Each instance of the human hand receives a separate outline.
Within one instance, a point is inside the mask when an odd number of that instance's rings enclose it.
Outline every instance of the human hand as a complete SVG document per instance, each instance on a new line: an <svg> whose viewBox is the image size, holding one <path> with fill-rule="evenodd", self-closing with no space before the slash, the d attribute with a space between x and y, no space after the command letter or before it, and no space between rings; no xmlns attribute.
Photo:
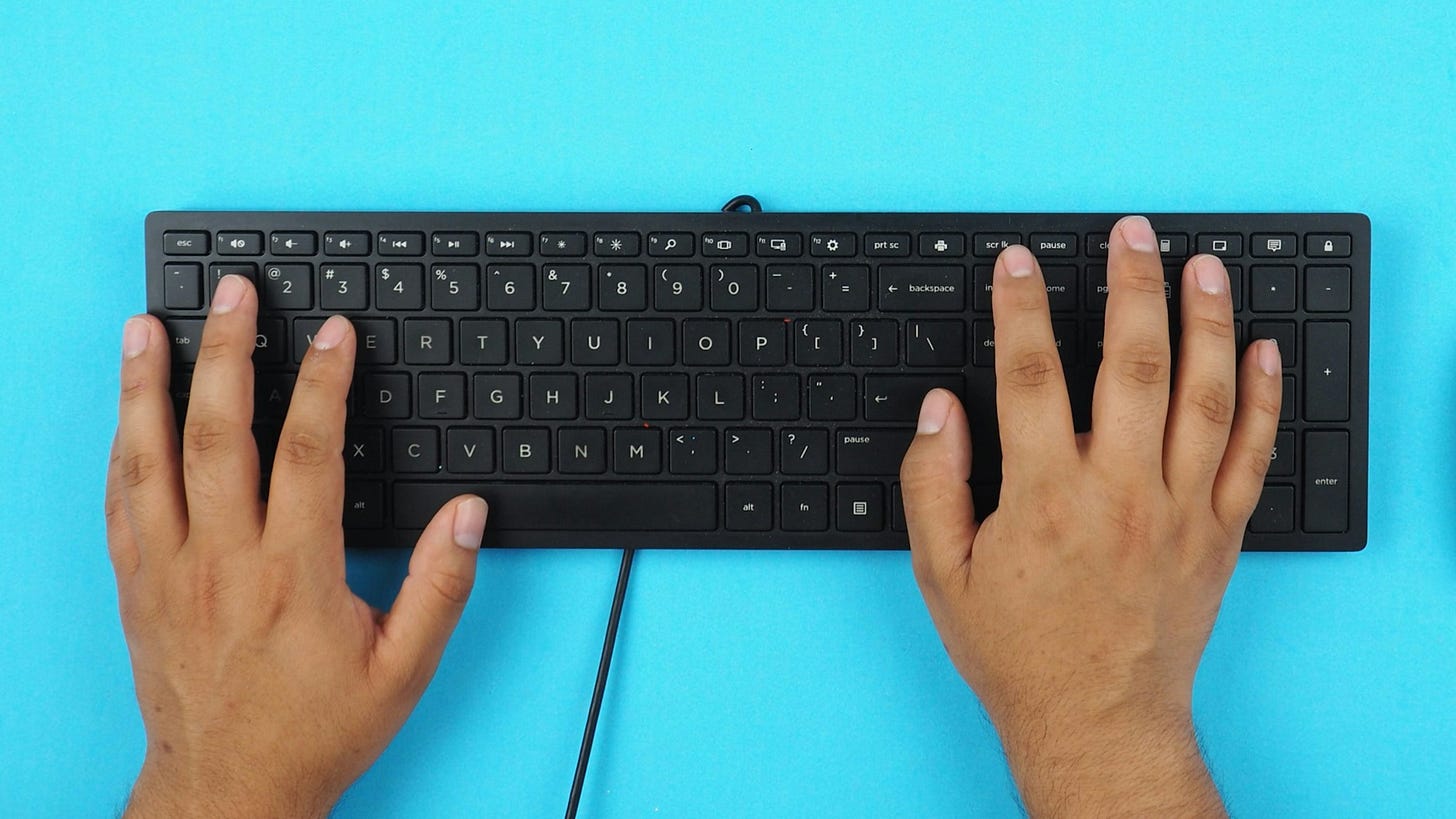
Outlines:
<svg viewBox="0 0 1456 819"><path fill-rule="evenodd" d="M472 588L487 510L483 499L456 497L439 511L420 538L398 597L389 613L377 612L346 586L342 526L345 403L355 358L355 335L348 321L336 315L319 330L301 368L275 460L267 505L259 501L259 458L251 431L257 294L247 279L229 275L218 286L201 341L180 450L168 391L169 349L165 327L150 315L130 319L124 331L119 424L110 461L105 505L108 541L147 739L145 759L127 816L323 816L396 734L429 682Z"/></svg>
<svg viewBox="0 0 1456 819"><path fill-rule="evenodd" d="M1033 815L1158 815L1223 812L1192 735L1191 700L1195 673L1241 547L1245 525L1260 495L1276 431L1281 395L1279 350L1271 340L1257 342L1237 361L1227 272L1217 257L1197 255L1183 268L1182 340L1177 378L1172 380L1163 269L1152 227L1142 217L1127 217L1110 234L1104 354L1094 391L1091 432L1075 434L1042 275L1031 253L1020 245L1003 251L993 277L997 399L1004 472L999 507L977 526L968 487L972 446L964 409L948 391L932 391L923 402L917 435L902 464L902 487L915 573L938 631L956 667L975 691L998 730L1027 807Z"/></svg>

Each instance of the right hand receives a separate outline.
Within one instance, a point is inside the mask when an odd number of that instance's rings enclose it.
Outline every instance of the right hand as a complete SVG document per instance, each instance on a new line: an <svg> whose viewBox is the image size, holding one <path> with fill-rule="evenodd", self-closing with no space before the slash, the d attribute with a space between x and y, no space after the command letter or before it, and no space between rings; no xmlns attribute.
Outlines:
<svg viewBox="0 0 1456 819"><path fill-rule="evenodd" d="M1075 434L1042 275L1030 251L1017 245L1002 252L994 271L995 362L1003 476L999 507L977 526L968 487L971 447L965 411L949 392L936 390L924 400L917 435L902 464L902 486L915 573L945 647L998 729L1031 813L1158 814L1184 805L1222 811L1192 736L1191 705L1193 679L1241 547L1244 529L1261 492L1279 417L1281 382L1279 351L1272 341L1256 341L1238 363L1227 274L1217 257L1192 258L1183 270L1183 334L1177 379L1172 379L1162 265L1153 231L1141 216L1122 219L1111 233L1104 356L1096 381L1090 433ZM1171 801L1140 802L1126 787L1137 783Z"/></svg>

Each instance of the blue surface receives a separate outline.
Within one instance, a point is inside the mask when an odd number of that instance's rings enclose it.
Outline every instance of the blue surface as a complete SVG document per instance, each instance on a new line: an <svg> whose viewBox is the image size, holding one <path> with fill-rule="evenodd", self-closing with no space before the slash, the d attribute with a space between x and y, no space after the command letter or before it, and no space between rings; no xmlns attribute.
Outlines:
<svg viewBox="0 0 1456 819"><path fill-rule="evenodd" d="M1215 773L1236 815L1446 815L1456 813L1450 735L1456 720L1456 457L1451 252L1456 213L1456 20L1448 3L1372 12L1354 3L1229 2L1195 12L1178 5L1024 4L1001 8L902 3L869 13L834 3L643 11L633 4L419 8L352 3L124 4L117 13L84 4L0 1L1 315L6 346L0 398L0 815L106 815L123 801L144 747L104 544L101 501L105 453L113 430L120 324L142 306L142 220L147 210L201 208L702 210L749 191L775 210L1361 210L1374 227L1370 545L1356 555L1248 555L1241 560L1198 682L1198 721ZM652 552L638 557L584 807L584 816L1003 816L1018 810L994 735L943 654L913 584L906 555ZM501 552L482 557L480 585L435 683L395 744L344 801L340 816L551 816L563 807L618 557L612 552ZM350 574L372 600L388 601L403 559L354 556Z"/></svg>

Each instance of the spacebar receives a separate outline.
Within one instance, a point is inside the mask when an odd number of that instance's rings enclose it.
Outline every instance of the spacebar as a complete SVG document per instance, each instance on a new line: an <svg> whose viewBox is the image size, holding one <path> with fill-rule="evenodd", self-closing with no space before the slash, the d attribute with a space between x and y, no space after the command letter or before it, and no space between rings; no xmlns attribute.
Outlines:
<svg viewBox="0 0 1456 819"><path fill-rule="evenodd" d="M397 482L394 488L395 526L401 529L423 529L443 504L457 495L470 493L484 497L489 505L489 529L493 531L709 531L716 528L718 501L715 483L499 483L489 482L473 483Z"/></svg>

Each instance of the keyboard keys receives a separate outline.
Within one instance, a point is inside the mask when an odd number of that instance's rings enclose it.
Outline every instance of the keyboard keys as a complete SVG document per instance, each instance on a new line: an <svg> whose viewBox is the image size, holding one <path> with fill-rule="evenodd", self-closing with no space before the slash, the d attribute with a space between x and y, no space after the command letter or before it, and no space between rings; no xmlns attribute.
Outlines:
<svg viewBox="0 0 1456 819"><path fill-rule="evenodd" d="M368 232L329 232L324 235L324 255L345 256L365 256L370 253L371 237Z"/></svg>
<svg viewBox="0 0 1456 819"><path fill-rule="evenodd" d="M521 483L452 483L401 481L394 486L394 524L404 530L421 530L444 503L459 494L470 493L484 497L492 509L490 532L555 530L560 531L709 531L717 526L718 497L715 485L707 482L635 482L566 485L539 482ZM762 484L770 488L768 498L759 505L771 505L772 485ZM512 444L532 443L512 435Z"/></svg>
<svg viewBox="0 0 1456 819"><path fill-rule="evenodd" d="M367 268L361 264L327 264L320 267L319 276L320 307L327 311L362 311L368 307L368 299Z"/></svg>
<svg viewBox="0 0 1456 819"><path fill-rule="evenodd" d="M648 254L654 256L692 256L695 251L695 239L694 234L685 232L655 232L648 235Z"/></svg>
<svg viewBox="0 0 1456 819"><path fill-rule="evenodd" d="M502 319L463 319L460 324L459 343L461 364L474 366L481 365L504 365L507 360L507 322Z"/></svg>
<svg viewBox="0 0 1456 819"><path fill-rule="evenodd" d="M262 254L262 234L257 232L243 231L232 231L217 233L217 255L257 256Z"/></svg>
<svg viewBox="0 0 1456 819"><path fill-rule="evenodd" d="M812 311L814 305L814 267L807 265L774 264L766 268L766 306L769 311L790 312Z"/></svg>
<svg viewBox="0 0 1456 819"><path fill-rule="evenodd" d="M583 264L551 264L542 267L541 302L543 309L551 311L584 311L591 309L590 274L590 266Z"/></svg>
<svg viewBox="0 0 1456 819"><path fill-rule="evenodd" d="M836 434L836 463L840 474L858 476L883 475L898 475L903 458L915 433L913 428L866 428L862 429L839 429Z"/></svg>
<svg viewBox="0 0 1456 819"><path fill-rule="evenodd" d="M562 322L554 319L528 320L521 319L514 322L515 338L516 364L526 366L544 366L559 365L564 362L565 355L564 332Z"/></svg>
<svg viewBox="0 0 1456 819"><path fill-rule="evenodd" d="M760 233L755 236L755 251L758 256L779 257L794 257L802 255L802 235L795 233Z"/></svg>
<svg viewBox="0 0 1456 819"><path fill-rule="evenodd" d="M869 310L871 300L869 267L864 265L827 264L822 267L820 288L823 294L823 307L826 311L841 312L863 312Z"/></svg>
<svg viewBox="0 0 1456 819"><path fill-rule="evenodd" d="M1295 473L1295 467L1297 455L1295 447L1295 431L1287 429L1280 429L1277 434L1267 474L1274 477L1292 477Z"/></svg>
<svg viewBox="0 0 1456 819"><path fill-rule="evenodd" d="M200 309L203 305L202 282L202 265L193 263L168 263L163 267L164 293L164 304L169 309Z"/></svg>
<svg viewBox="0 0 1456 819"><path fill-rule="evenodd" d="M407 473L434 473L440 470L438 431L432 428L414 428L404 427L394 429L392 437L391 463L395 471Z"/></svg>
<svg viewBox="0 0 1456 819"><path fill-rule="evenodd" d="M202 335L203 319L167 319L163 322L167 330L171 346L172 359L176 362L190 364L196 362Z"/></svg>
<svg viewBox="0 0 1456 819"><path fill-rule="evenodd" d="M756 266L727 264L711 266L708 271L711 310L718 311L736 312L757 310L759 305L758 290L758 270Z"/></svg>
<svg viewBox="0 0 1456 819"><path fill-rule="evenodd" d="M1075 311L1078 305L1077 268L1069 265L1044 265L1042 268L1050 311L1055 312L1068 312Z"/></svg>
<svg viewBox="0 0 1456 819"><path fill-rule="evenodd" d="M438 256L475 256L478 251L478 235L473 232L434 232L431 237L431 252Z"/></svg>
<svg viewBox="0 0 1456 819"><path fill-rule="evenodd" d="M864 377L864 419L872 421L915 421L918 417L920 406L925 394L936 388L946 388L959 395L964 395L964 377L958 374L901 375L897 374L869 374Z"/></svg>
<svg viewBox="0 0 1456 819"><path fill-rule="evenodd" d="M1290 486L1265 486L1248 524L1249 531L1257 533L1285 533L1294 531L1294 488Z"/></svg>
<svg viewBox="0 0 1456 819"><path fill-rule="evenodd" d="M920 255L928 257L961 257L965 255L965 234L955 233L935 232L937 233L922 233L919 238L918 248Z"/></svg>
<svg viewBox="0 0 1456 819"><path fill-rule="evenodd" d="M1181 260L1188 256L1188 238L1186 234L1168 233L1170 234L1159 234L1159 251L1162 256Z"/></svg>
<svg viewBox="0 0 1456 819"><path fill-rule="evenodd" d="M626 428L613 431L613 471L619 474L659 474L662 470L661 432L656 429L644 429Z"/></svg>
<svg viewBox="0 0 1456 819"><path fill-rule="evenodd" d="M1250 307L1257 312L1294 312L1298 306L1296 291L1296 269L1292 266L1255 265L1251 268L1250 279Z"/></svg>
<svg viewBox="0 0 1456 819"><path fill-rule="evenodd" d="M530 310L535 307L535 268L528 264L493 264L487 266L485 275L486 285L486 308L492 311L521 311ZM456 309L476 309L473 305ZM560 279L560 271L556 270L556 276ZM578 289L584 292L584 287Z"/></svg>
<svg viewBox="0 0 1456 819"><path fill-rule="evenodd" d="M1351 256L1351 237L1347 234L1309 234L1305 240L1305 255L1312 258L1347 257Z"/></svg>
<svg viewBox="0 0 1456 819"><path fill-rule="evenodd" d="M965 269L961 266L943 265L937 266L881 265L879 272L879 306L882 311L905 312L920 311L959 312L965 308Z"/></svg>
<svg viewBox="0 0 1456 819"><path fill-rule="evenodd" d="M1305 308L1310 312L1348 312L1351 308L1351 269L1346 266L1319 266L1311 265L1305 269Z"/></svg>
<svg viewBox="0 0 1456 819"><path fill-rule="evenodd" d="M1320 430L1306 432L1304 442L1303 497L1303 529L1308 532L1342 533L1348 529L1349 467L1349 432Z"/></svg>
<svg viewBox="0 0 1456 819"><path fill-rule="evenodd" d="M501 431L501 460L503 472L518 474L543 474L549 471L550 463L550 431L543 428L519 429L507 428ZM573 504L573 512L577 508Z"/></svg>
<svg viewBox="0 0 1456 819"><path fill-rule="evenodd" d="M451 322L445 319L408 318L403 321L403 361L407 364L437 365L450 364L452 357L451 332Z"/></svg>
<svg viewBox="0 0 1456 819"><path fill-rule="evenodd" d="M716 432L711 429L676 429L669 432L668 447L668 471L674 474L697 475L708 475L717 473L718 464L716 440Z"/></svg>
<svg viewBox="0 0 1456 819"><path fill-rule="evenodd" d="M973 254L978 257L987 258L993 258L999 255L1001 251L1012 245L1021 243L1021 235L1017 233L978 233L973 236Z"/></svg>
<svg viewBox="0 0 1456 819"><path fill-rule="evenodd" d="M1251 239L1250 255L1257 257L1295 257L1298 253L1298 237L1292 234L1252 234Z"/></svg>
<svg viewBox="0 0 1456 819"><path fill-rule="evenodd" d="M647 274L644 265L602 265L598 267L597 282L598 306L602 311L624 311L635 312L645 310L647 306Z"/></svg>
<svg viewBox="0 0 1456 819"><path fill-rule="evenodd" d="M593 251L597 256L608 257L619 257L636 256L640 254L641 239L639 234L635 232L611 232L607 233L596 233L593 238Z"/></svg>
<svg viewBox="0 0 1456 819"><path fill-rule="evenodd" d="M884 487L879 484L840 484L837 489L837 528L843 531L856 532L865 532L878 531L884 528Z"/></svg>
<svg viewBox="0 0 1456 819"><path fill-rule="evenodd" d="M913 367L960 367L966 360L964 343L965 323L961 321L926 321L914 320L906 323L906 363Z"/></svg>
<svg viewBox="0 0 1456 819"><path fill-rule="evenodd" d="M1239 256L1243 254L1243 238L1241 234L1199 234L1197 238L1197 252L1210 254L1226 258Z"/></svg>
<svg viewBox="0 0 1456 819"><path fill-rule="evenodd" d="M317 252L317 235L310 231L300 231L278 232L270 233L270 252L274 255L286 256L291 255L298 255L302 256L313 255Z"/></svg>
<svg viewBox="0 0 1456 819"><path fill-rule="evenodd" d="M731 475L770 474L773 470L772 443L772 434L769 430L761 428L748 429L738 428L727 430L724 437L724 471Z"/></svg>
<svg viewBox="0 0 1456 819"><path fill-rule="evenodd" d="M835 233L811 233L809 247L811 256L828 257L845 257L857 255L857 238L855 233L837 232Z"/></svg>
<svg viewBox="0 0 1456 819"><path fill-rule="evenodd" d="M312 265L305 263L280 263L268 265L264 268L261 286L262 304L268 307L286 310L306 310L312 308L312 300L313 270Z"/></svg>
<svg viewBox="0 0 1456 819"><path fill-rule="evenodd" d="M209 251L209 234L201 231L168 231L163 233L163 253L167 255L206 255Z"/></svg>
<svg viewBox="0 0 1456 819"><path fill-rule="evenodd" d="M908 257L911 253L911 242L909 234L885 233L870 233L865 235L865 255L873 257Z"/></svg>
<svg viewBox="0 0 1456 819"><path fill-rule="evenodd" d="M687 420L690 415L688 376L682 373L654 373L643 374L640 378L640 395L641 417L653 421L676 420Z"/></svg>
<svg viewBox="0 0 1456 819"><path fill-rule="evenodd" d="M1077 255L1078 239L1076 234L1057 233L1055 234L1031 234L1029 247L1038 258L1053 257L1071 257Z"/></svg>
<svg viewBox="0 0 1456 819"><path fill-rule="evenodd" d="M772 512L773 485L765 483L728 483L725 488L724 508L725 516L725 527L732 531L767 531L772 528L773 517Z"/></svg>
<svg viewBox="0 0 1456 819"><path fill-rule="evenodd" d="M538 239L539 252L542 256L561 257L573 257L584 256L586 252L586 234L579 232L543 232Z"/></svg>
<svg viewBox="0 0 1456 819"><path fill-rule="evenodd" d="M1312 321L1305 325L1304 363L1304 418L1310 421L1345 421L1349 419L1350 399L1350 326L1348 322L1326 321Z"/></svg>
<svg viewBox="0 0 1456 819"><path fill-rule="evenodd" d="M655 309L661 311L698 311L702 309L703 301L703 275L701 266L693 265L672 264L674 265L657 265L654 269L653 281Z"/></svg>
<svg viewBox="0 0 1456 819"><path fill-rule="evenodd" d="M531 254L532 238L530 233L522 232L491 232L486 234L486 254L492 256L527 256Z"/></svg>
<svg viewBox="0 0 1456 819"><path fill-rule="evenodd" d="M635 319L627 321L627 361L630 366L658 366L674 364L676 357L675 332L673 322L653 319Z"/></svg>
<svg viewBox="0 0 1456 819"><path fill-rule="evenodd" d="M494 471L494 429L479 427L452 427L446 431L445 461L447 472L461 475L486 474Z"/></svg>
<svg viewBox="0 0 1456 819"><path fill-rule="evenodd" d="M824 484L784 483L781 487L781 496L780 511L783 530L788 531L823 531L829 528L829 487Z"/></svg>
<svg viewBox="0 0 1456 819"><path fill-rule="evenodd" d="M702 254L707 257L739 257L748 255L748 237L746 233L705 233L702 238Z"/></svg>

